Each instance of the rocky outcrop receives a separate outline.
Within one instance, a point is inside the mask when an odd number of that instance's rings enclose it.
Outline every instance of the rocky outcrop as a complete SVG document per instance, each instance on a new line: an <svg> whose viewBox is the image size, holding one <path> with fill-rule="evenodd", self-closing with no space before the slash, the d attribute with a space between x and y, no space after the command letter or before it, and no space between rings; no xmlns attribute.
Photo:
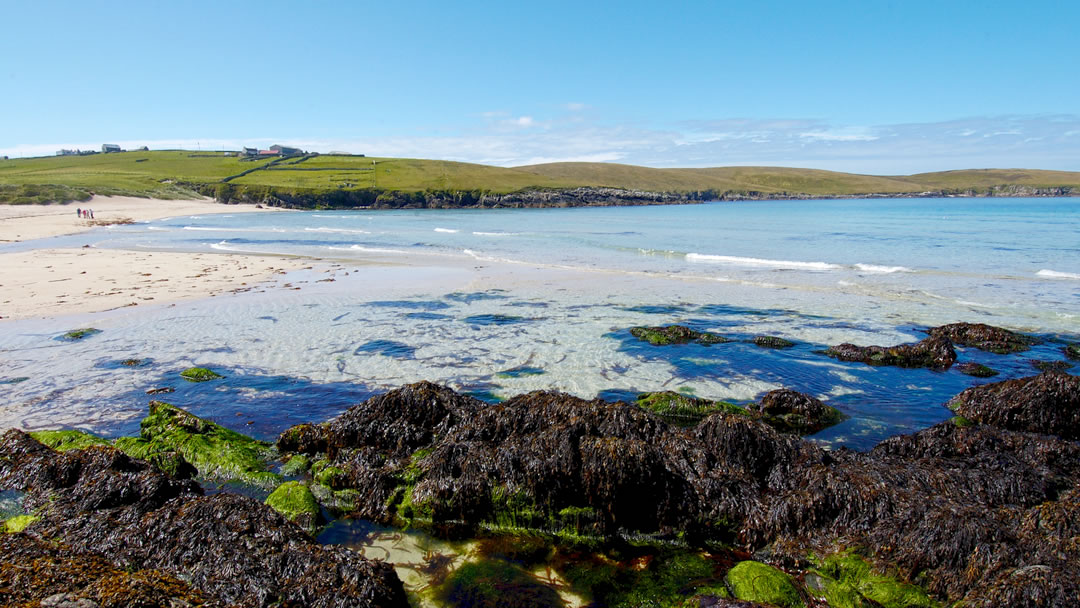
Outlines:
<svg viewBox="0 0 1080 608"><path fill-rule="evenodd" d="M178 586L175 598L198 593L221 605L253 606L290 605L319 606L408 606L403 588L389 565L373 562L340 547L324 547L269 507L246 497L224 493L206 497L194 481L173 479L144 461L136 460L111 447L98 446L58 453L19 431L9 430L0 437L0 489L25 492L23 506L41 518L19 533L64 548L56 559L75 569L82 559L103 559L129 573L152 567L166 583L178 579L190 587ZM66 585L37 588L35 598L43 599L58 593L83 593ZM73 562L64 562L69 550Z"/></svg>
<svg viewBox="0 0 1080 608"><path fill-rule="evenodd" d="M973 362L964 362L955 366L955 369L966 375L982 378L997 376L999 372L987 366Z"/></svg>
<svg viewBox="0 0 1080 608"><path fill-rule="evenodd" d="M1072 598L1079 578L1080 546L1076 544L1080 489L1080 444L1050 434L1071 428L1053 421L1039 426L1035 412L1025 432L999 427L995 417L974 425L946 422L915 434L886 440L870 452L827 451L743 415L716 412L689 428L674 427L638 407L547 392L529 393L496 405L480 405L443 387L420 383L368 400L324 425L285 432L278 444L282 452L299 445L340 471L331 482L335 488L353 488L359 496L355 514L383 521L406 521L427 525L486 525L605 535L682 532L690 543L720 540L766 556L771 564L805 572L816 567L805 556L832 552L837 547L863 547L865 564L817 568L822 592L851 593L850 570L866 573L875 565L925 583L934 596L950 601L1007 602L1025 598ZM1001 406L1016 409L1031 403L1072 403L1078 392L1075 384L1055 377L1037 380L1024 391L992 391ZM878 601L869 589L864 601Z"/></svg>
<svg viewBox="0 0 1080 608"><path fill-rule="evenodd" d="M825 351L826 355L843 361L860 362L875 366L895 366L907 368L927 368L939 370L948 369L956 360L956 353L951 343L947 338L938 336L925 339L917 343L885 347L881 346L858 346L846 343L831 347Z"/></svg>
<svg viewBox="0 0 1080 608"><path fill-rule="evenodd" d="M766 393L759 402L746 407L749 414L756 417L781 432L787 432L802 435L810 435L841 422L845 417L840 411L809 395L788 389L778 389Z"/></svg>
<svg viewBox="0 0 1080 608"><path fill-rule="evenodd" d="M972 347L982 350L999 354L1008 354L1029 350L1030 346L1039 342L1036 338L1001 328L984 324L962 323L956 323L932 328L928 332L930 336L946 338L955 345Z"/></svg>
<svg viewBox="0 0 1080 608"><path fill-rule="evenodd" d="M1058 371L1050 371L1037 376L1011 380L979 386L963 391L950 402L949 407L958 414L972 421L1012 430L1051 434L1073 440L1080 440L1080 378Z"/></svg>

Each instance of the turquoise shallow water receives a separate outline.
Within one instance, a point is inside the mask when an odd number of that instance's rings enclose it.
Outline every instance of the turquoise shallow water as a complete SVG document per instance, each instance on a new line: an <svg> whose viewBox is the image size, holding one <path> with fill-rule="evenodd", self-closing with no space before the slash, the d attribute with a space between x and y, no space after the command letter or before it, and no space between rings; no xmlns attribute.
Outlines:
<svg viewBox="0 0 1080 608"><path fill-rule="evenodd" d="M1061 344L1080 337L1080 199L905 199L719 203L685 206L579 209L279 213L183 217L4 247L64 246L296 255L319 259L312 270L280 278L301 290L271 289L187 304L73 317L58 322L24 321L0 324L0 380L28 379L0 385L0 423L28 428L75 426L110 434L133 433L145 411L148 387L173 386L168 400L242 431L269 438L292 423L327 418L376 391L425 378L491 399L548 387L588 397L630 398L640 391L671 389L744 403L773 388L786 387L815 394L849 414L852 419L815 437L830 444L865 449L888 435L920 429L950 416L943 401L979 381L959 373L876 368L833 361L817 352L835 343L890 344L918 340L927 326L959 321L984 322L1039 334L1047 341L1032 352L1006 357L965 349L959 359L983 362L1003 372L997 379L1033 374L1032 359L1061 360ZM770 351L739 341L721 345L654 348L634 340L626 330L633 325L677 323L743 340L762 334L783 336L799 343L791 350ZM196 385L178 382L177 371L197 363L226 373L223 381ZM63 330L90 324L104 331L77 344L53 340ZM150 359L137 369L115 364L129 356Z"/></svg>

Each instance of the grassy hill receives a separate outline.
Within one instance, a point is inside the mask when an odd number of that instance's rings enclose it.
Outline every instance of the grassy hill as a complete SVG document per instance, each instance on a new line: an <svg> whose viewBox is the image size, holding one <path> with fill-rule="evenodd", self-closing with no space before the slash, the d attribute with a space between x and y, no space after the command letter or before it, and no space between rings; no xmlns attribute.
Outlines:
<svg viewBox="0 0 1080 608"><path fill-rule="evenodd" d="M437 160L325 155L247 160L214 152L152 151L92 155L0 160L0 202L17 203L85 200L93 194L177 198L202 193L225 199L286 200L296 204L314 201L348 200L350 205L367 204L383 198L414 203L430 196L453 197L455 193L471 193L462 205L477 201L477 196L506 195L521 197L522 193L564 191L576 188L607 188L674 194L674 200L719 196L844 196L946 193L1049 194L1080 193L1080 172L1003 169L967 170L900 176L875 176L806 169L770 167L737 167L660 169L608 163L554 163L510 168Z"/></svg>

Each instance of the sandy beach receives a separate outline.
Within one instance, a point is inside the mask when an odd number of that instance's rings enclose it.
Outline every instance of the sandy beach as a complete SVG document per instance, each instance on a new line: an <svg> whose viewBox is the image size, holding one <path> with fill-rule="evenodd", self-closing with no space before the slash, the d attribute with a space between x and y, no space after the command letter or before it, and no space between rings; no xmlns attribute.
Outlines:
<svg viewBox="0 0 1080 608"><path fill-rule="evenodd" d="M0 320L43 318L75 313L99 312L127 306L207 297L232 291L249 289L276 274L303 267L308 263L298 259L247 255L120 251L84 247L76 249L42 249L0 254ZM137 222L188 214L269 212L273 210L247 205L223 205L209 200L163 200L117 197L96 197L89 202L58 205L0 205L0 242L24 241L81 232L109 224ZM78 218L75 209L93 209L94 221Z"/></svg>

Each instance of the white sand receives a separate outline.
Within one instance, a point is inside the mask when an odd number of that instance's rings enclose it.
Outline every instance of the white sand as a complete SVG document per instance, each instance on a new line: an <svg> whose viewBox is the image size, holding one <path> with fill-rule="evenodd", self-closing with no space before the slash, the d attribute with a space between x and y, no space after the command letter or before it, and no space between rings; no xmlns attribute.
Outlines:
<svg viewBox="0 0 1080 608"><path fill-rule="evenodd" d="M249 289L279 273L307 266L311 261L269 256L118 251L86 247L77 249L42 249L0 254L0 319L44 318L74 313L98 312L126 306L207 297L226 292ZM19 241L81 232L103 224L132 221L144 221L178 215L264 211L251 205L223 205L207 200L162 200L96 197L89 202L60 205L0 205L0 241ZM93 208L95 220L80 220L76 214L76 208Z"/></svg>

